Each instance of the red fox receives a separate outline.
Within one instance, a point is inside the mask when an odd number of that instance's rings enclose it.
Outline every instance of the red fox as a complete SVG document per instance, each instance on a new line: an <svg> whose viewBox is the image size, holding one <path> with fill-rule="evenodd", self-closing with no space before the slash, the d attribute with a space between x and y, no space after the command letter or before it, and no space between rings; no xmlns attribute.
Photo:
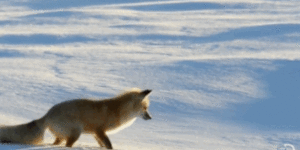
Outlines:
<svg viewBox="0 0 300 150"><path fill-rule="evenodd" d="M115 130L120 127L129 122L133 122L137 117L141 117L145 120L151 119L149 112L148 114L149 101L147 97L151 90L145 90L135 89L130 91L109 99L100 100L78 99L67 101L54 105L42 118L33 121L29 123L20 125L0 128L0 142L5 143L37 144L42 142L45 129L49 128L56 138L53 144L57 145L66 139L66 147L71 147L78 139L82 133L87 133L94 134L97 141L101 147L105 147L112 150L112 145L106 133L106 132Z"/></svg>
<svg viewBox="0 0 300 150"><path fill-rule="evenodd" d="M45 130L43 124L36 124L40 121L33 121L28 123L14 126L0 126L0 143L11 143L30 144L37 144L42 143Z"/></svg>

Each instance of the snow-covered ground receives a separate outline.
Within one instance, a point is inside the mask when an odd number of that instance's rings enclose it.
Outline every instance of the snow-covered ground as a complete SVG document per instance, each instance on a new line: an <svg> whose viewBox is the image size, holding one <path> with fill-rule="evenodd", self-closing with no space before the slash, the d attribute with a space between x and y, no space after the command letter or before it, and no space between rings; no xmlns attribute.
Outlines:
<svg viewBox="0 0 300 150"><path fill-rule="evenodd" d="M165 149L174 150L191 149L212 150L285 150L300 149L300 121L299 117L300 81L300 1L290 0L179 0L152 1L148 0L90 0L86 1L74 0L8 0L1 0L0 8L0 124L9 125L24 123L43 116L53 105L69 99L90 97L95 98L111 97L124 90L134 87L145 89L152 89L150 111L154 117L149 122L139 119L131 126L114 135L109 135L114 148L124 150L142 150ZM91 135L82 135L73 149L86 149L90 147L99 148L96 142ZM38 147L2 145L0 149L39 149ZM53 138L48 131L45 136L45 144L53 143Z"/></svg>

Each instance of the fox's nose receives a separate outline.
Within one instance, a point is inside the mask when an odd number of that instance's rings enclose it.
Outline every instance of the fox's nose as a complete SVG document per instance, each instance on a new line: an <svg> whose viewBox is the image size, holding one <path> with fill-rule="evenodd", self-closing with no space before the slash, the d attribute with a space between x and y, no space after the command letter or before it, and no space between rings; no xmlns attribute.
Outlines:
<svg viewBox="0 0 300 150"><path fill-rule="evenodd" d="M145 120L149 120L152 119L152 118L148 112L145 112L143 116L144 121Z"/></svg>

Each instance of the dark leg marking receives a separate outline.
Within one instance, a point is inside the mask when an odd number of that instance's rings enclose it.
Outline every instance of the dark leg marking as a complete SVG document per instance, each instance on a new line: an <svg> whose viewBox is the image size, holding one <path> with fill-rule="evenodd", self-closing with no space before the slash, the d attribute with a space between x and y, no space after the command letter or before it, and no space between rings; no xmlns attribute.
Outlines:
<svg viewBox="0 0 300 150"><path fill-rule="evenodd" d="M59 145L62 141L62 139L58 137L56 137L55 142L54 141L53 145Z"/></svg>
<svg viewBox="0 0 300 150"><path fill-rule="evenodd" d="M99 136L95 136L95 138L100 146L103 147L105 147L104 143L97 137Z"/></svg>
<svg viewBox="0 0 300 150"><path fill-rule="evenodd" d="M79 130L75 129L73 129L72 132L72 134L67 138L66 147L72 147L73 144L77 141L80 136L81 132Z"/></svg>
<svg viewBox="0 0 300 150"><path fill-rule="evenodd" d="M112 145L108 137L105 132L104 132L100 130L96 132L96 135L99 139L105 146L107 149L112 149Z"/></svg>

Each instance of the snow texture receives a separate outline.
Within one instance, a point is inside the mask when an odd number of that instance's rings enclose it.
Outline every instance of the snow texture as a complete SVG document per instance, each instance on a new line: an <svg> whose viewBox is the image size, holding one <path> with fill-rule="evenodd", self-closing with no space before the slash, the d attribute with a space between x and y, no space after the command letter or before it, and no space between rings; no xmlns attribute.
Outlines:
<svg viewBox="0 0 300 150"><path fill-rule="evenodd" d="M34 0L5 0L0 3L0 125L13 125L27 122L42 117L53 105L66 100L78 98L104 98L111 97L127 89L138 87L142 89L152 89L150 111L154 117L151 121L136 120L133 125L113 135L109 135L114 148L124 150L151 150L155 149L190 150L251 150L255 149L264 150L300 149L300 122L298 118L299 110L300 88L300 1L290 0L172 0L151 1L147 0L121 0L107 1L91 0L87 1L73 0ZM89 135L82 135L72 149L100 149L96 141ZM19 149L23 150L40 149L59 149L59 147L14 145L0 145L1 150ZM47 130L44 143L50 144L55 140Z"/></svg>

